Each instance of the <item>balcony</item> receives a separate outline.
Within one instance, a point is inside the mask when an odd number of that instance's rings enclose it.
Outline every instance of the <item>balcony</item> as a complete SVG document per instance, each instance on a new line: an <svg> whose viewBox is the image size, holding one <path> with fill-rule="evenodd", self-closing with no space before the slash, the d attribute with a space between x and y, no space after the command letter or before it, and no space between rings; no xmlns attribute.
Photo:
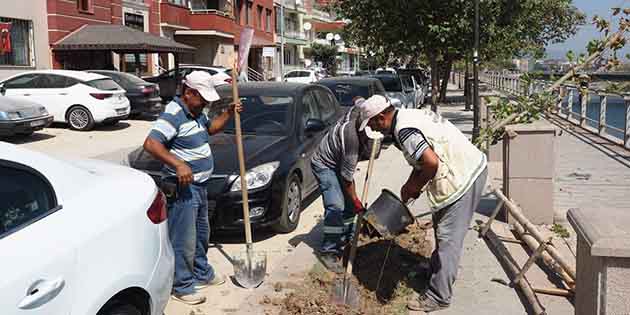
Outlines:
<svg viewBox="0 0 630 315"><path fill-rule="evenodd" d="M206 14L221 15L227 17L233 17L233 8L231 2L227 0L192 0L190 3L190 8L191 14Z"/></svg>
<svg viewBox="0 0 630 315"><path fill-rule="evenodd" d="M161 25L164 26L181 29L189 29L190 25L189 16L189 9L185 7L174 4L167 2L161 2L160 5L161 15L160 13L161 21Z"/></svg>
<svg viewBox="0 0 630 315"><path fill-rule="evenodd" d="M190 30L211 30L233 35L236 28L235 21L232 16L224 11L221 11L209 9L210 10L191 10L189 18L190 22Z"/></svg>

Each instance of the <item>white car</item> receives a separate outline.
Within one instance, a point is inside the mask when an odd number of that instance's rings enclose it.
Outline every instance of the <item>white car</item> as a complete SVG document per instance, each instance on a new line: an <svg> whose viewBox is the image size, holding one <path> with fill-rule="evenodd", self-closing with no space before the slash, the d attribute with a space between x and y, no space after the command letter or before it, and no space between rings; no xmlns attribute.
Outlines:
<svg viewBox="0 0 630 315"><path fill-rule="evenodd" d="M130 103L125 95L125 91L110 78L99 74L68 70L39 70L20 73L0 82L0 94L12 97L31 101L43 105L53 117L54 122L68 123L71 128L84 131L92 129L96 123L100 123L114 125L119 121L128 117L130 112Z"/></svg>
<svg viewBox="0 0 630 315"><path fill-rule="evenodd" d="M174 259L167 230L165 199L149 176L138 171L96 160L62 161L0 141L0 267L0 310L2 315L17 315L28 314L65 315L161 315L169 299L173 279Z"/></svg>
<svg viewBox="0 0 630 315"><path fill-rule="evenodd" d="M284 82L303 83L307 84L312 83L318 81L318 78L315 70L294 70L286 73L284 77Z"/></svg>

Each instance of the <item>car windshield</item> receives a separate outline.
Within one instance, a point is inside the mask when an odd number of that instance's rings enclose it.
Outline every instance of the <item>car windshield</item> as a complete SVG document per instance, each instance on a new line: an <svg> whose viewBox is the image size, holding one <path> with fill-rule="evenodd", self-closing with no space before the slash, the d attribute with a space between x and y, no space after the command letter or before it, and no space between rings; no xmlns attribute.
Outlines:
<svg viewBox="0 0 630 315"><path fill-rule="evenodd" d="M97 89L104 90L112 91L113 90L121 90L122 88L113 80L109 78L105 78L103 79L99 79L86 82L84 83L87 85L93 87Z"/></svg>
<svg viewBox="0 0 630 315"><path fill-rule="evenodd" d="M401 92L402 90L401 82L400 81L397 77L393 76L380 76L378 77L377 77L382 83L384 87L387 92Z"/></svg>
<svg viewBox="0 0 630 315"><path fill-rule="evenodd" d="M293 97L288 96L249 95L251 96L241 96L241 102L243 106L243 111L240 116L241 118L241 128L243 133L261 135L282 135L286 134L289 120L289 109L292 105L294 101ZM232 102L232 98L225 98L212 104L209 116L212 117L225 108ZM232 118L224 128L224 133L235 133L234 121Z"/></svg>
<svg viewBox="0 0 630 315"><path fill-rule="evenodd" d="M358 96L362 97L366 99L370 97L370 88L366 85L355 85L348 83L342 83L328 82L323 84L333 91L337 99L342 106L354 106L353 99Z"/></svg>

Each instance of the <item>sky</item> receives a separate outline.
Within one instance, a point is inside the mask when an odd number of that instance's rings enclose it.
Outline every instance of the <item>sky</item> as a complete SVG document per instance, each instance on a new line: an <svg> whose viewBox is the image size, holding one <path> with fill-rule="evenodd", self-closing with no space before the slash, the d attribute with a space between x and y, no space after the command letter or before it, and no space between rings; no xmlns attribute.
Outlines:
<svg viewBox="0 0 630 315"><path fill-rule="evenodd" d="M572 50L578 54L581 52L586 52L585 48L590 40L600 37L600 34L591 22L594 15L598 15L610 19L611 15L610 8L615 7L630 7L630 0L573 0L574 5L579 9L586 14L586 24L581 27L576 35L563 43L551 45L547 47L547 55L551 58L563 58L568 50ZM629 47L623 50L623 56L630 51Z"/></svg>

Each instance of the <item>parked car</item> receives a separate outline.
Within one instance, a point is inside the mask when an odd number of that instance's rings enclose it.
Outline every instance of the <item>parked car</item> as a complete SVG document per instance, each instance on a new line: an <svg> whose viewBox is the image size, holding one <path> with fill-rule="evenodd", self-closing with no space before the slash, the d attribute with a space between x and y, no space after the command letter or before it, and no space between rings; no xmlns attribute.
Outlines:
<svg viewBox="0 0 630 315"><path fill-rule="evenodd" d="M430 82L429 77L426 70L417 68L406 68L404 69L398 69L398 74L401 75L407 74L411 75L418 85L422 88L425 98L430 98L428 97Z"/></svg>
<svg viewBox="0 0 630 315"><path fill-rule="evenodd" d="M375 72L375 74L380 75L396 75L397 73L398 72L394 69L392 68L388 68L382 69L384 68L378 68Z"/></svg>
<svg viewBox="0 0 630 315"><path fill-rule="evenodd" d="M284 81L286 82L299 83L303 83L307 84L315 82L319 80L316 71L312 70L293 70L286 73L284 77Z"/></svg>
<svg viewBox="0 0 630 315"><path fill-rule="evenodd" d="M304 199L317 189L317 183L312 173L310 160L330 126L341 117L342 111L332 92L324 86L273 82L239 83L239 91L244 110L241 115L250 207L250 219L255 228L269 226L279 232L291 232L298 226ZM243 231L242 198L239 175L239 166L237 158L234 125L231 121L223 132L209 137L215 164L214 173L208 183L207 188L213 227L218 230L230 230ZM159 183L162 173L162 163L140 148L130 154L128 160L131 167L147 172ZM219 87L218 92L223 98L212 106L214 112L226 107L232 102L230 87Z"/></svg>
<svg viewBox="0 0 630 315"><path fill-rule="evenodd" d="M28 101L2 96L0 96L0 136L7 136L20 135L27 136L50 125L54 118L48 112L44 106Z"/></svg>
<svg viewBox="0 0 630 315"><path fill-rule="evenodd" d="M176 69L171 69L157 76L151 77L144 77L143 79L148 82L159 84L160 96L165 104L169 102L181 92L178 91L179 82L177 82L175 74ZM180 65L178 77L181 80L187 75L193 71L205 71L212 75L215 79L215 85L222 84L229 84L232 82L231 71L233 70L222 67L216 66L190 65Z"/></svg>
<svg viewBox="0 0 630 315"><path fill-rule="evenodd" d="M0 82L0 94L37 103L43 105L52 116L55 122L68 123L71 128L82 131L91 130L98 123L113 125L128 117L130 110L129 100L125 96L125 91L118 84L108 77L98 74L79 71L65 70L40 70L24 72L13 76Z"/></svg>
<svg viewBox="0 0 630 315"><path fill-rule="evenodd" d="M90 70L89 72L103 75L112 79L126 91L125 96L129 99L131 108L130 115L138 115L144 113L151 114L160 113L163 109L162 99L160 97L159 87L157 84L148 82L141 79L134 75L127 73L115 71L101 70Z"/></svg>
<svg viewBox="0 0 630 315"><path fill-rule="evenodd" d="M386 92L380 80L375 78L363 77L331 77L318 81L317 84L325 86L333 92L341 106L346 107L354 106L353 99L358 96L362 97L366 99L377 94L386 96Z"/></svg>
<svg viewBox="0 0 630 315"><path fill-rule="evenodd" d="M128 168L94 160L63 161L0 141L0 250L3 254L0 282L0 307L3 315L44 314L150 315L162 313L169 299L173 279L174 259L167 231L165 198L148 175Z"/></svg>
<svg viewBox="0 0 630 315"><path fill-rule="evenodd" d="M410 97L413 101L413 108L420 108L424 105L425 99L424 91L421 85L418 84L413 76L409 74L400 74L399 76L401 79L404 93L410 94Z"/></svg>
<svg viewBox="0 0 630 315"><path fill-rule="evenodd" d="M414 96L409 90L405 91L403 87L402 81L398 75L384 74L377 74L375 75L369 76L380 80L384 87L386 92L387 97L389 98L393 105L397 107L408 108L414 108Z"/></svg>

